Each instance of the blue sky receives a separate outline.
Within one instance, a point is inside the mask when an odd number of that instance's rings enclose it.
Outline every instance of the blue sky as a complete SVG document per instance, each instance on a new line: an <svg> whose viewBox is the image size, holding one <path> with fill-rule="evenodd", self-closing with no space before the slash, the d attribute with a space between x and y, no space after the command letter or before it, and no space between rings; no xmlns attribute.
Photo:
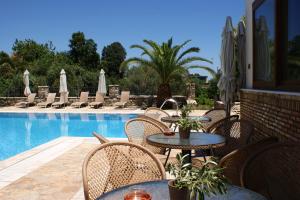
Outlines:
<svg viewBox="0 0 300 200"><path fill-rule="evenodd" d="M160 42L172 37L177 44L189 39L193 40L189 45L200 47L201 51L199 55L206 58L213 59L214 63L211 67L215 69L219 66L219 59L222 29L225 23L226 16L231 16L235 26L245 11L244 0L105 0L47 0L3 0L1 1L0 36L0 49L10 53L12 45L16 39L33 39L39 42L43 42L52 41L57 51L65 51L69 50L68 43L72 33L79 31L84 32L87 38L92 38L98 45L98 52L101 53L103 46L107 45L115 41L121 42L126 49L128 57L139 56L140 51L129 49L130 45L135 44L141 44L143 39L149 39ZM205 76L206 72L195 70Z"/></svg>

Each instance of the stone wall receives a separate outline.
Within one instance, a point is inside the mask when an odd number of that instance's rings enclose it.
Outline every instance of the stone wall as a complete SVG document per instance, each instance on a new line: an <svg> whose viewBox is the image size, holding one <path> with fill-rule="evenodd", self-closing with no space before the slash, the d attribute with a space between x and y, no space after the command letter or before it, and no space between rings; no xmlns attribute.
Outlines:
<svg viewBox="0 0 300 200"><path fill-rule="evenodd" d="M153 104L154 106L155 102L156 96L144 95L130 95L129 104L129 106L137 106L141 107L145 105L149 107ZM0 106L12 106L21 101L26 101L27 97L0 97ZM107 96L105 97L105 101L104 106L111 106L116 102L120 100L120 95L116 97L118 98L111 98ZM183 105L186 104L186 97L177 95L172 97L177 101L179 105ZM79 97L69 97L68 100L70 104L79 100ZM36 96L35 102L38 103L45 100L37 97ZM89 102L91 102L95 101L95 98L96 97L92 96L88 98ZM59 101L59 96L57 96L55 101Z"/></svg>
<svg viewBox="0 0 300 200"><path fill-rule="evenodd" d="M300 93L276 92L271 91L255 90L251 90L245 89L241 91L241 118L249 120L253 123L255 128L254 133L251 138L251 140L258 140L264 137L275 136L282 140L296 141L300 142Z"/></svg>

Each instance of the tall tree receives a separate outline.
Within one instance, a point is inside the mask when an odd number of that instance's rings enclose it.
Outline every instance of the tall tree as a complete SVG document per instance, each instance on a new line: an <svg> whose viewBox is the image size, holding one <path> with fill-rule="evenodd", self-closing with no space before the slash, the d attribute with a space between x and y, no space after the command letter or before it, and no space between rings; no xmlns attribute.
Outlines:
<svg viewBox="0 0 300 200"><path fill-rule="evenodd" d="M52 42L47 43L43 44L40 44L30 39L27 39L23 40L16 40L12 48L14 56L21 59L25 62L32 62L39 59L44 56L51 54L54 54L55 47L53 46Z"/></svg>
<svg viewBox="0 0 300 200"><path fill-rule="evenodd" d="M2 51L0 51L0 65L4 64L2 63L7 63L12 64L12 61L10 57L6 52Z"/></svg>
<svg viewBox="0 0 300 200"><path fill-rule="evenodd" d="M85 67L89 69L95 69L99 66L100 62L100 57L98 53L97 52L97 44L91 39L86 39L83 32L77 32L72 34L72 38L70 39L70 43L69 45L70 49L69 53L71 58L74 63L78 64L83 67Z"/></svg>
<svg viewBox="0 0 300 200"><path fill-rule="evenodd" d="M102 57L101 64L105 71L108 76L111 76L117 78L122 78L124 73L124 71L120 71L120 66L122 62L126 59L126 51L122 44L118 42L114 42L114 43L104 47L102 51Z"/></svg>
<svg viewBox="0 0 300 200"><path fill-rule="evenodd" d="M172 38L165 42L160 45L153 41L149 40L144 40L144 43L148 46L137 45L133 45L130 47L142 50L142 56L147 56L147 58L140 57L133 57L122 63L122 68L126 67L131 63L137 63L141 65L148 66L152 68L156 71L160 78L160 83L157 92L157 106L161 105L165 99L172 97L170 85L170 81L176 74L180 73L184 74L188 74L188 69L193 68L199 68L204 69L211 73L212 71L209 67L196 65L191 64L195 61L201 61L209 63L213 63L209 60L198 56L194 56L186 57L192 53L197 53L201 50L196 47L192 47L182 51L183 47L191 41L189 39L183 43L179 45L173 45Z"/></svg>

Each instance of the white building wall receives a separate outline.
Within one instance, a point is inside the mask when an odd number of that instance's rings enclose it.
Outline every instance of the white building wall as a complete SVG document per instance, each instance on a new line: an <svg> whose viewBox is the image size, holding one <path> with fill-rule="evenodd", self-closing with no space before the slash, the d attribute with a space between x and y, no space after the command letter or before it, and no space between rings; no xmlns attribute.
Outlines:
<svg viewBox="0 0 300 200"><path fill-rule="evenodd" d="M253 4L254 0L245 0L246 10L246 62L247 66L246 67L246 88L253 88L253 40L252 15L252 2Z"/></svg>

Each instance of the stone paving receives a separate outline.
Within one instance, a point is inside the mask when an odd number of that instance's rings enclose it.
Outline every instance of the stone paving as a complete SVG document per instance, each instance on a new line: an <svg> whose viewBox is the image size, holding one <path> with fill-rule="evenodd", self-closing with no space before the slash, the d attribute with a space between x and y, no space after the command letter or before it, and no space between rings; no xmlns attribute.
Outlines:
<svg viewBox="0 0 300 200"><path fill-rule="evenodd" d="M86 143L82 143L74 148L55 159L26 175L9 185L5 187L0 190L0 199L12 200L15 199L25 199L36 200L57 199L55 200L71 199L78 191L82 185L82 177L81 173L82 165L84 159L86 155L96 144Z"/></svg>

